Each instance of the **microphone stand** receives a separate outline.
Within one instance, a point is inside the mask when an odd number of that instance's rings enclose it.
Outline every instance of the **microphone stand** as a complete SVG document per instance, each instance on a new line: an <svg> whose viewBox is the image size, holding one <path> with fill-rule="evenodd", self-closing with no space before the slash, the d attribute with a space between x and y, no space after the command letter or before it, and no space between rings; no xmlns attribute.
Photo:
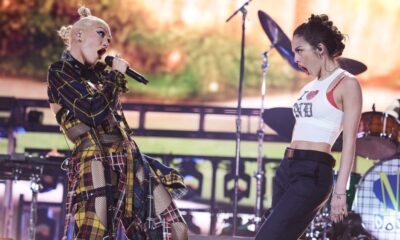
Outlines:
<svg viewBox="0 0 400 240"><path fill-rule="evenodd" d="M236 123L236 146L235 167L234 190L234 195L233 216L233 236L235 236L237 231L237 223L238 191L239 169L240 153L240 149L241 127L241 110L242 90L244 75L245 57L244 59L245 36L245 23L247 12L246 6L253 0L249 0L246 2L229 17L226 21L227 22L234 17L237 13L242 12L242 30L241 49L240 70L240 74L238 96L237 116Z"/></svg>

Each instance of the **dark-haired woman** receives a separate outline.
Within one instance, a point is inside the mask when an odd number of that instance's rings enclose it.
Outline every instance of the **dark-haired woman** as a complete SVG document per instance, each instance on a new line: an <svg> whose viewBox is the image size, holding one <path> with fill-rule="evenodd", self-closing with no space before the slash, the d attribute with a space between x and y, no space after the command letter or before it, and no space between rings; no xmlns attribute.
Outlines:
<svg viewBox="0 0 400 240"><path fill-rule="evenodd" d="M356 134L361 112L362 102L362 95L359 83L355 77L339 67L336 58L340 56L345 46L343 42L344 36L332 23L326 15L311 15L307 22L302 24L295 29L292 42L292 49L295 54L295 61L304 72L315 78L303 87L293 107L293 112L296 122L290 147L286 149L284 158L277 170L273 185L272 212L258 231L256 239L279 240L291 240L298 239L332 194L331 205L331 219L335 222L339 222L347 215L346 194L346 186L354 159ZM343 145L338 178L334 187L333 184L333 169L336 160L331 156L331 148L337 138L343 130Z"/></svg>

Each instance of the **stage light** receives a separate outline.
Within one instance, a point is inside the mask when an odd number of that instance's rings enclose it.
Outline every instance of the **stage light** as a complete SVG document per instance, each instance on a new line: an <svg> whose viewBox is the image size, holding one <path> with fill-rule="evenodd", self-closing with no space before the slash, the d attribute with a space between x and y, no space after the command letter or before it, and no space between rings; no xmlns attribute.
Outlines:
<svg viewBox="0 0 400 240"><path fill-rule="evenodd" d="M2 6L4 10L5 9L8 8L11 4L11 0L3 0L2 2Z"/></svg>
<svg viewBox="0 0 400 240"><path fill-rule="evenodd" d="M20 127L17 127L13 130L18 134L25 134L26 133L26 129L24 127L18 126Z"/></svg>
<svg viewBox="0 0 400 240"><path fill-rule="evenodd" d="M175 50L171 52L168 57L168 61L171 65L175 65L179 63L182 59L182 55L180 51L179 50Z"/></svg>
<svg viewBox="0 0 400 240"><path fill-rule="evenodd" d="M209 85L209 90L212 92L217 92L219 90L219 86L218 82L214 81L212 81Z"/></svg>
<svg viewBox="0 0 400 240"><path fill-rule="evenodd" d="M200 21L199 22L200 17L200 13L198 7L197 9L196 3L188 2L187 2L183 8L183 10L181 14L181 17L184 22L189 25L198 25Z"/></svg>
<svg viewBox="0 0 400 240"><path fill-rule="evenodd" d="M169 72L176 72L180 70L181 70L184 65L184 52L183 52L179 49L175 49L165 55L165 69Z"/></svg>

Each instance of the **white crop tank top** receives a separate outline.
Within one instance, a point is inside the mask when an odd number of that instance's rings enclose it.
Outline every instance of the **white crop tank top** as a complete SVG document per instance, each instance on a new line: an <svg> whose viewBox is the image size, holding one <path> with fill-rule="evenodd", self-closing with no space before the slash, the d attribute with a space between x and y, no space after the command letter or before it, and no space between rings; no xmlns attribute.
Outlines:
<svg viewBox="0 0 400 240"><path fill-rule="evenodd" d="M328 100L327 95L327 91L332 82L340 75L346 71L338 67L332 74L322 81L316 79L305 85L300 92L300 96L293 105L293 113L296 120L295 126L293 132L292 141L303 141L329 143L332 146L343 129L343 112L332 105Z"/></svg>

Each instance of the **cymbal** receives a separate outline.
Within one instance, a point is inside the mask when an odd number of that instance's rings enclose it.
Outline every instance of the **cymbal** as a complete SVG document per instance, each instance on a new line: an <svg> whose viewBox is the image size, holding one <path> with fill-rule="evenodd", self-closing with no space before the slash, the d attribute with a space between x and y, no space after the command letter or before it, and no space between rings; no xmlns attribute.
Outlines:
<svg viewBox="0 0 400 240"><path fill-rule="evenodd" d="M289 39L283 31L271 17L267 14L261 10L259 10L258 13L259 19L262 27L265 32L270 40L272 44L272 47L276 48L283 58L287 60L292 67L293 68L298 71L300 71L300 70L297 64L295 63L294 58L294 54L291 49L291 43Z"/></svg>
<svg viewBox="0 0 400 240"><path fill-rule="evenodd" d="M361 62L348 58L340 57L337 60L341 68L351 73L351 74L356 75L364 72L367 70L367 66Z"/></svg>

